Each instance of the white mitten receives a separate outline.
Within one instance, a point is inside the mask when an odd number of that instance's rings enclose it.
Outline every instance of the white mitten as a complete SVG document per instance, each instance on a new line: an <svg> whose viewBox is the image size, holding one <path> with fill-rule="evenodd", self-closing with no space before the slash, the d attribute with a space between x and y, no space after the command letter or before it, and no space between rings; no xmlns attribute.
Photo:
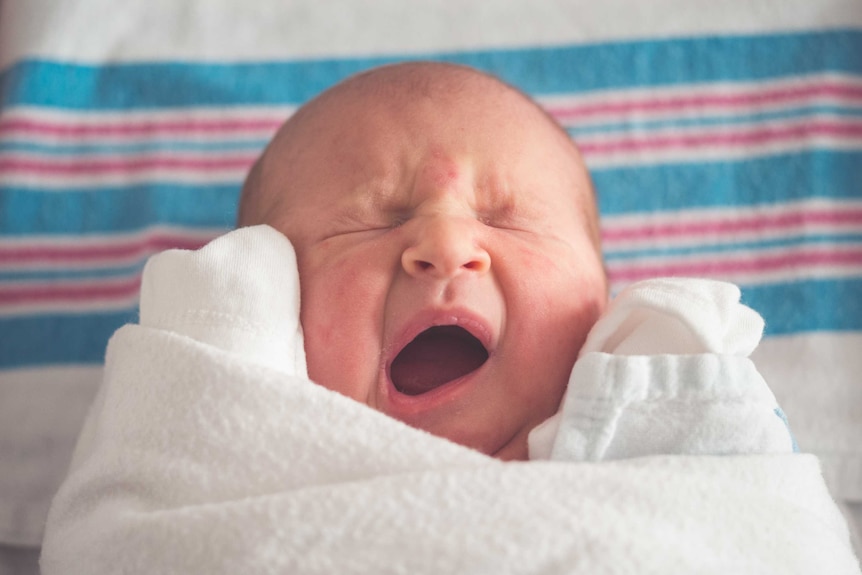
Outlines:
<svg viewBox="0 0 862 575"><path fill-rule="evenodd" d="M775 398L748 358L762 336L764 322L757 313L739 302L740 290L734 285L713 280L669 278L641 281L626 288L613 301L591 331L576 361L560 411L533 430L529 436L530 459L598 460L659 454L771 453L792 451L795 447Z"/></svg>
<svg viewBox="0 0 862 575"><path fill-rule="evenodd" d="M662 278L638 282L627 287L611 302L606 312L591 330L579 356L596 351L621 355L687 354L708 353L747 356L755 349L761 339L764 323L760 315L750 308L740 303L740 289L732 284L713 280L682 278Z"/></svg>
<svg viewBox="0 0 862 575"><path fill-rule="evenodd" d="M171 331L240 355L249 360L294 375L307 378L303 337L299 320L300 302L300 287L295 254L292 245L284 235L269 226L261 225L234 230L216 239L197 251L169 250L153 256L145 266L141 287L140 322L142 326Z"/></svg>

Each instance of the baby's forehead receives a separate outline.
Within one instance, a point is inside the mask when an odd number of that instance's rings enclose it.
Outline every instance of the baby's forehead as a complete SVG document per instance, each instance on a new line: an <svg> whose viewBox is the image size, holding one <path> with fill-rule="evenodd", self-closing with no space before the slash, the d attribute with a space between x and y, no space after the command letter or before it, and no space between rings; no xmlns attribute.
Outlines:
<svg viewBox="0 0 862 575"><path fill-rule="evenodd" d="M362 151L369 139L385 138L392 127L393 121L379 121L374 112L381 112L389 120L411 122L420 106L426 123L450 122L456 116L470 122L469 129L475 133L465 134L465 139L474 138L486 131L489 150L505 150L518 145L518 131L525 131L563 152L560 156L579 172L585 171L580 155L568 134L539 105L523 92L489 75L465 67L422 63L379 68L352 78L324 92L302 107L286 122L266 151L264 159L252 170L243 193L243 204L253 204L262 201L262 194L254 192L261 184L266 172L275 173L277 169L265 170L260 167L265 163L276 167L284 174L288 166L301 162L308 150L322 142L337 140L353 140L340 161L354 161L357 170L361 170L364 159ZM291 203L309 201L305 194L292 194ZM416 146L412 138L402 138L400 145L408 149ZM545 169L538 160L528 167L537 170ZM573 191L572 201L581 203L583 199ZM278 203L286 207L288 198L280 197ZM420 124L412 126L418 131L423 130ZM475 116L481 116L482 121L473 121ZM499 138L500 133L511 137Z"/></svg>

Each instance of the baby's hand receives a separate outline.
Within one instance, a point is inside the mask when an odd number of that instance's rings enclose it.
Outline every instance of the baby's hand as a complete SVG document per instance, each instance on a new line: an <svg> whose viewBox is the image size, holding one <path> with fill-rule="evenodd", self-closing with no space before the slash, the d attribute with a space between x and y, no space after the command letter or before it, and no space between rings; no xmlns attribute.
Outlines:
<svg viewBox="0 0 862 575"><path fill-rule="evenodd" d="M151 257L144 270L141 289L140 322L142 326L171 331L236 354L250 361L303 377L307 377L302 332L299 322L300 288L295 255L292 245L285 236L269 226L262 225L237 229L216 239L197 251L169 250Z"/></svg>
<svg viewBox="0 0 862 575"><path fill-rule="evenodd" d="M701 279L679 278L661 278L642 281L628 286L610 304L607 311L594 326L581 350L580 355L596 351L622 355L686 354L708 353L748 356L758 344L762 335L764 322L758 313L739 302L740 294L739 288L730 283Z"/></svg>
<svg viewBox="0 0 862 575"><path fill-rule="evenodd" d="M764 324L760 315L739 302L740 290L732 284L708 280L671 278L644 281L629 286L617 296L589 334L573 370L560 411L531 431L528 440L531 459L557 459L577 461L596 461L663 454L720 454L789 453L796 448L773 394L747 358L759 342Z"/></svg>

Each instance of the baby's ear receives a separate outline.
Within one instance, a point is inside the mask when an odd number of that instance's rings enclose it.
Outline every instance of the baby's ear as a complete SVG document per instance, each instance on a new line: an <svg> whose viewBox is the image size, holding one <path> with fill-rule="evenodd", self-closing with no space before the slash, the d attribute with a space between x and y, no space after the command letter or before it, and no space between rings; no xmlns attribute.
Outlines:
<svg viewBox="0 0 862 575"><path fill-rule="evenodd" d="M300 305L300 287L294 248L284 235L267 225L259 225L237 229L216 239L197 251L169 250L153 256L145 266L141 287L140 322L142 326L175 332L241 356L250 361L307 378L303 338L299 321Z"/></svg>

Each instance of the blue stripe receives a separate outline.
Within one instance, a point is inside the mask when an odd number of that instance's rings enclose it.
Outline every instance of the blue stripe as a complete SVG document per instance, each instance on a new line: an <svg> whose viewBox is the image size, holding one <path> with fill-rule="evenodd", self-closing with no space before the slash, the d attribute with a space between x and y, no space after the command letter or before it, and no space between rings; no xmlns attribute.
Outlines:
<svg viewBox="0 0 862 575"><path fill-rule="evenodd" d="M856 244L862 248L862 233L835 234L806 234L783 237L779 239L769 239L738 242L730 241L720 244L696 244L697 241L714 241L710 238L703 240L692 240L692 244L678 247L654 247L643 249L606 249L604 254L606 261L616 261L630 259L641 259L657 257L676 256L738 252L749 254L753 251L770 249L809 246L837 245L844 246ZM662 239L661 242L671 243L675 241L671 239L666 240ZM642 244L649 244L651 240L642 240Z"/></svg>
<svg viewBox="0 0 862 575"><path fill-rule="evenodd" d="M631 167L593 168L591 172L598 196L602 215L610 215L716 207L728 208L790 202L811 198L856 199L862 197L862 151L813 150L728 162L679 163Z"/></svg>
<svg viewBox="0 0 862 575"><path fill-rule="evenodd" d="M137 154L160 152L232 152L236 151L249 152L259 152L264 148L268 141L263 139L235 139L218 141L144 140L129 144L76 144L70 145L43 143L10 139L5 141L0 141L0 153L31 153L54 156L73 156Z"/></svg>
<svg viewBox="0 0 862 575"><path fill-rule="evenodd" d="M567 128L567 132L574 138L595 134L618 133L628 133L636 130L647 131L674 128L720 127L737 126L756 128L761 124L778 121L793 120L810 122L819 119L817 115L828 115L833 117L851 119L862 118L862 107L856 108L829 106L806 106L770 112L708 115L708 113L699 111L697 117L672 117L646 121L632 118L625 121L609 123L577 125Z"/></svg>
<svg viewBox="0 0 862 575"><path fill-rule="evenodd" d="M0 318L0 339L3 343L0 347L0 368L12 368L70 363L99 364L103 362L106 344L113 332L124 324L137 321L137 309L130 309L124 311L103 313L13 317Z"/></svg>
<svg viewBox="0 0 862 575"><path fill-rule="evenodd" d="M0 318L0 369L17 367L71 363L102 363L106 343L111 334L123 324L137 321L137 310L129 309L120 312L12 317ZM743 302L759 311L766 320L766 335L771 336L816 331L862 330L862 298L858 297L862 290L862 279L838 279L834 280L811 280L798 283L742 287ZM837 307L833 302L843 302Z"/></svg>
<svg viewBox="0 0 862 575"><path fill-rule="evenodd" d="M95 267L74 268L58 267L52 262L47 263L48 268L40 269L0 270L0 282L8 283L17 282L83 280L128 278L138 276L142 271L149 254L145 254L137 259L138 263L128 266L106 267L102 265Z"/></svg>
<svg viewBox="0 0 862 575"><path fill-rule="evenodd" d="M108 187L94 190L75 189L47 192L16 188L0 188L0 236L19 236L29 234L74 234L128 232L140 230L156 224L175 225L179 227L229 229L234 226L241 181L231 185L205 185L157 184L115 188Z"/></svg>
<svg viewBox="0 0 862 575"><path fill-rule="evenodd" d="M565 46L492 50L463 53L427 53L416 58L458 62L494 73L534 95L568 94L597 90L720 81L748 81L826 71L862 73L862 30L838 30L811 33L683 38ZM299 104L347 76L369 68L407 58L381 57L228 64L182 63L142 63L93 66L33 60L17 63L0 75L0 106L29 105L78 109L124 109L246 104Z"/></svg>
<svg viewBox="0 0 862 575"><path fill-rule="evenodd" d="M760 313L766 321L765 335L772 336L817 331L862 331L862 278L842 278L838 279L806 280L792 283L762 285L742 286L742 301Z"/></svg>

